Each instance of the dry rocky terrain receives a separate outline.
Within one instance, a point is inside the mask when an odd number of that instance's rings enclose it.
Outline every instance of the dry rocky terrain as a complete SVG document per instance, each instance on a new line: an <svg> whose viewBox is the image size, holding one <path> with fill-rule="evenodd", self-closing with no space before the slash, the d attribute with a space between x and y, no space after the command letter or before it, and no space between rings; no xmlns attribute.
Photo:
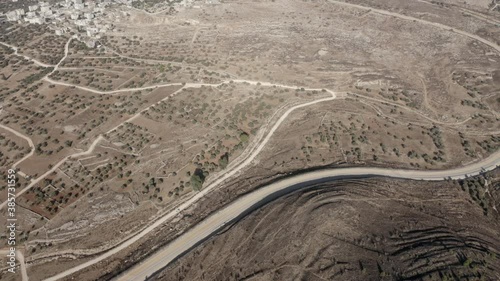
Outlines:
<svg viewBox="0 0 500 281"><path fill-rule="evenodd" d="M497 209L499 196L499 170L490 175L465 181L431 183L412 181L377 179L365 179L334 182L311 187L286 196L270 203L219 233L175 262L156 276L154 280L495 280L499 278L500 265L499 216Z"/></svg>
<svg viewBox="0 0 500 281"><path fill-rule="evenodd" d="M283 175L322 167L377 166L419 169L442 169L474 163L497 151L500 144L500 56L499 37L500 13L485 1L312 1L228 1L215 5L196 2L198 8L169 8L165 1L147 0L131 8L115 5L116 29L100 39L99 48L91 49L69 36L56 36L44 25L0 23L0 123L25 137L20 137L0 126L0 165L4 171L33 151L32 155L18 164L18 191L30 184L34 186L18 197L20 248L24 251L31 280L40 280L84 261L113 246L188 199L226 173L248 156L286 111L299 104L331 98L290 112L249 166L213 190L183 214L153 232L127 250L73 276L77 280L104 280L134 263L236 197ZM342 273L349 279L383 275L415 278L436 269L408 254L380 257L378 252L396 253L401 239L426 236L432 227L456 240L468 235L498 245L494 224L480 231L460 229L458 220L459 204L473 204L455 183L425 184L410 183L411 191L402 189L403 182L380 180L381 190L376 189L379 180L333 184L317 188L319 195L307 191L284 198L254 215L227 232L228 247L251 248L235 237L249 229L267 212L277 221L295 211L301 216L285 224L298 233L295 239L309 239L309 233L299 232L299 219L310 228L324 227L324 233L343 240L340 253L357 252L362 258L319 264L314 248L330 246L333 238L313 236L306 257L279 256L272 269L265 269L254 263L246 272L231 271L240 277L253 275L263 279L282 271L285 279L303 275L312 279ZM339 219L339 233L355 232L357 241L325 229L336 229L335 222L320 223L325 216L309 217L317 196L335 197L339 194L348 199L319 208ZM482 226L495 221L494 212L481 200L464 219L471 223L476 215ZM185 275L188 266L200 255L185 258L168 271L176 276L201 278L201 269ZM464 263L471 255L473 268L480 261L474 249L463 249L464 256L442 261ZM231 278L230 270L221 268L216 276L216 265L204 274L207 279ZM426 190L443 190L445 197L436 205ZM446 227L437 229L439 211L453 219ZM0 2L0 10L24 6L5 1ZM397 204L394 220L385 220L392 204ZM425 203L424 210L413 208L415 199ZM405 224L410 215L418 219L419 224ZM280 232L269 244L287 238ZM234 269L240 268L241 262L233 255ZM490 275L487 263L483 263L486 281ZM292 266L277 267L290 258ZM375 217L384 222L373 227ZM214 239L214 247L225 244ZM313 268L296 260L309 261ZM0 225L7 219L2 211ZM2 186L2 202L7 197ZM372 195L381 200L366 200Z"/></svg>

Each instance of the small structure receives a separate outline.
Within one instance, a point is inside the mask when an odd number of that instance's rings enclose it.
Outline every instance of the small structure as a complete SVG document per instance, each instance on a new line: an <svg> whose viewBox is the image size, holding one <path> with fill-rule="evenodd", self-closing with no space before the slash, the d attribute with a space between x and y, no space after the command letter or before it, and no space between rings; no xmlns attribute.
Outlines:
<svg viewBox="0 0 500 281"><path fill-rule="evenodd" d="M32 24L41 24L45 21L40 17L35 17L33 18L25 18L26 21Z"/></svg>
<svg viewBox="0 0 500 281"><path fill-rule="evenodd" d="M25 13L23 9L18 9L11 11L6 14L8 22L9 21L16 21L20 20Z"/></svg>
<svg viewBox="0 0 500 281"><path fill-rule="evenodd" d="M6 14L6 16L8 21L16 21L20 19L20 17L15 11L11 11Z"/></svg>
<svg viewBox="0 0 500 281"><path fill-rule="evenodd" d="M88 27L86 31L87 32L87 36L92 37L98 33L98 28L94 27Z"/></svg>
<svg viewBox="0 0 500 281"><path fill-rule="evenodd" d="M37 5L31 5L33 6L29 6L28 8L30 12L34 12L34 11L38 10L39 6Z"/></svg>
<svg viewBox="0 0 500 281"><path fill-rule="evenodd" d="M96 41L94 39L90 39L86 41L85 42L85 43L88 48L95 48L96 45Z"/></svg>
<svg viewBox="0 0 500 281"><path fill-rule="evenodd" d="M43 14L48 12L52 10L51 9L50 6L41 6L40 8L40 12L43 13Z"/></svg>
<svg viewBox="0 0 500 281"><path fill-rule="evenodd" d="M4 14L6 20L20 23L25 22L32 24L48 24L55 34L59 36L69 33L76 34L73 36L90 48L94 48L99 46L98 40L107 32L114 30L114 24L107 23L105 8L110 5L118 3L130 5L133 0L58 0L54 1L42 0L34 0L39 2L36 4L26 5L26 12L22 9L13 10ZM124 16L130 16L125 11ZM193 0L183 0L186 1L195 1ZM221 1L219 0L209 0L212 1Z"/></svg>

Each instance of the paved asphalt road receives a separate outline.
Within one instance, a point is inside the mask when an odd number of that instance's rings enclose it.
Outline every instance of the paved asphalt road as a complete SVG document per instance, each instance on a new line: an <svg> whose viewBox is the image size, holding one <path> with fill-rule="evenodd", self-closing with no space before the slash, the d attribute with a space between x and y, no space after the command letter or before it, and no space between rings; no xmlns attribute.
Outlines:
<svg viewBox="0 0 500 281"><path fill-rule="evenodd" d="M143 280L160 270L180 256L199 244L229 223L240 218L255 209L270 201L300 188L323 182L340 179L380 176L405 179L433 181L448 179L462 179L469 176L477 175L482 172L492 170L500 165L500 151L483 160L464 167L447 170L425 171L359 167L331 169L310 172L290 177L263 187L240 198L204 220L200 223L148 258L137 264L113 280L120 281L134 281Z"/></svg>

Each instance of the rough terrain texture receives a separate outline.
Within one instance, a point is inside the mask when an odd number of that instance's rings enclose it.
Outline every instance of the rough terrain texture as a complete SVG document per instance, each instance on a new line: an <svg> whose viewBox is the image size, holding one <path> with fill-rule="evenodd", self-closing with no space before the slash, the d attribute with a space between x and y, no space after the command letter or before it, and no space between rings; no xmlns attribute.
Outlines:
<svg viewBox="0 0 500 281"><path fill-rule="evenodd" d="M222 175L230 173L240 160L251 155L252 144L264 144L263 148L250 164L177 217L151 232L130 248L69 278L76 280L102 280L138 261L212 212L242 194L288 173L323 167L356 166L376 166L418 169L444 169L479 161L500 148L500 41L500 13L485 0L404 1L400 0L299 1L295 0L224 1L218 5L196 2L197 8L177 8L162 12L166 1L147 0L149 7L115 5L108 13L116 15L116 29L102 37L100 48L90 49L68 36L55 36L47 26L22 23L0 23L0 157L0 166L4 171L14 166L19 169L18 188L32 187L18 196L20 249L24 251L30 280L39 280L88 260L113 247L166 212L170 212ZM336 98L296 110L286 117L266 143L261 138L287 110L296 104L325 97L320 88L336 92ZM31 1L0 1L0 12L36 3ZM1 185L0 200L4 203L8 193ZM0 212L0 224L5 224L6 212ZM483 209L488 205L484 198L477 198ZM0 237L7 234L2 227ZM0 239L3 248L7 239Z"/></svg>
<svg viewBox="0 0 500 281"><path fill-rule="evenodd" d="M262 208L206 242L170 266L158 276L156 280L498 280L500 268L500 228L498 212L490 208L487 214L470 194L478 192L493 201L498 199L499 182L497 178L487 184L488 188L476 187L469 194L460 187L465 183L449 182L432 183L375 179L337 182L318 186L286 196Z"/></svg>

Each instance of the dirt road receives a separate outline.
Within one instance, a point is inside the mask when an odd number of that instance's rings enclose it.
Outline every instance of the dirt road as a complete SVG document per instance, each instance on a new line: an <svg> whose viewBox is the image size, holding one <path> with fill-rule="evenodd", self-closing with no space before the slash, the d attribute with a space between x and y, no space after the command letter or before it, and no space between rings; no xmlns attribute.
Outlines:
<svg viewBox="0 0 500 281"><path fill-rule="evenodd" d="M16 250L16 259L18 260L21 272L22 281L28 281L29 279L27 273L26 266L23 254L22 253L20 250ZM4 256L9 253L7 249L1 249L0 251L0 255Z"/></svg>
<svg viewBox="0 0 500 281"><path fill-rule="evenodd" d="M11 128L4 125L0 124L0 128L2 128L12 133L21 138L25 139L28 143L28 144L31 149L30 153L29 153L12 165L13 167L14 168L15 168L22 162L33 155L35 149L32 140L28 137L17 131L12 129Z"/></svg>
<svg viewBox="0 0 500 281"><path fill-rule="evenodd" d="M35 179L30 182L30 184L20 191L19 190L16 194L16 198L20 196L31 188L38 183L57 169L67 160L72 157L77 157L91 154L95 148L99 141L100 141L104 138L101 135L97 138L96 138L87 151L75 153L76 154L69 155L64 158L57 163L50 169L42 175ZM5 201L0 204L0 211L6 205L7 201Z"/></svg>
<svg viewBox="0 0 500 281"><path fill-rule="evenodd" d="M257 148L250 154L248 158L239 165L210 184L176 209L166 214L149 226L137 234L116 247L93 259L83 264L58 274L45 280L57 280L97 263L111 256L128 247L146 235L150 232L174 217L180 212L186 209L199 200L220 184L237 173L250 164L265 146L271 137L281 124L288 116L292 112L296 109L327 101L330 101L336 98L335 92L328 91L331 95L331 97L316 100L291 107L277 121ZM296 89L299 87L276 85L269 83L264 83L268 86L286 87ZM254 83L256 84L261 82L249 81L245 81L241 80L240 82ZM307 90L322 90L320 89L304 89Z"/></svg>
<svg viewBox="0 0 500 281"><path fill-rule="evenodd" d="M48 68L49 67L54 67L54 65L51 65L43 63L37 60L32 58L18 53L18 47L2 42L0 42L0 44L5 46L14 50L14 54L18 56L20 56L26 59L27 60L31 61L37 65L40 66Z"/></svg>
<svg viewBox="0 0 500 281"><path fill-rule="evenodd" d="M331 3L351 7L367 10L380 14L394 17L406 20L417 22L422 24L429 25L452 32L462 35L481 42L489 46L494 49L498 52L500 52L500 46L494 43L474 34L451 27L440 23L432 22L413 17L400 14L384 10L374 8L355 4L332 0L327 0Z"/></svg>

